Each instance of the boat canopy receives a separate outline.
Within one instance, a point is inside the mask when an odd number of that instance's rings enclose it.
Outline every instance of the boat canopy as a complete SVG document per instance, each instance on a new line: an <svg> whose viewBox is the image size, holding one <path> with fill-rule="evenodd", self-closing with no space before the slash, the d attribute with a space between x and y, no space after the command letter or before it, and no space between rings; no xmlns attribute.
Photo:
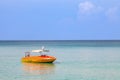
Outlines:
<svg viewBox="0 0 120 80"><path fill-rule="evenodd" d="M41 49L39 50L33 50L30 52L49 52L49 50Z"/></svg>

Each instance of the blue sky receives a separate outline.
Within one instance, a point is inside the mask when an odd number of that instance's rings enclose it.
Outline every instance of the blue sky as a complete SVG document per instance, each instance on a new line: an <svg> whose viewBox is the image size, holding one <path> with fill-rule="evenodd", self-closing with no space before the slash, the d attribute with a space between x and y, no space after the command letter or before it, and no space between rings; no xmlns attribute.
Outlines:
<svg viewBox="0 0 120 80"><path fill-rule="evenodd" d="M120 0L0 0L0 40L119 40L120 38Z"/></svg>

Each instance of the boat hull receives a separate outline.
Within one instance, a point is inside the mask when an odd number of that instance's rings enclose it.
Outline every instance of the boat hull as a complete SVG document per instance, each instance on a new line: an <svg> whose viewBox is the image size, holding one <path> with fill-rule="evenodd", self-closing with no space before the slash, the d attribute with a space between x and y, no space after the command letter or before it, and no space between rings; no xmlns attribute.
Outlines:
<svg viewBox="0 0 120 80"><path fill-rule="evenodd" d="M31 56L29 57L24 57L22 58L22 62L26 62L39 63L51 63L55 61L57 59L55 57L51 56Z"/></svg>

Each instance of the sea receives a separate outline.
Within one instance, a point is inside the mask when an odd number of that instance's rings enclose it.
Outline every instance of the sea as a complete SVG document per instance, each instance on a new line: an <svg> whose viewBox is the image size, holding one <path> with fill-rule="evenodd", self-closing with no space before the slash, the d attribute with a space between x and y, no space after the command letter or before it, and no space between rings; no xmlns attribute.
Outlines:
<svg viewBox="0 0 120 80"><path fill-rule="evenodd" d="M120 80L120 41L118 40L43 40L39 41L40 40L36 41L0 41L0 80ZM37 49L41 49L42 46L46 47L44 48L50 50L50 52L45 54L49 55L54 56L57 58L55 62L51 63L25 63L21 62L21 58L24 57L26 51L36 50ZM31 53L31 55L39 55L39 53Z"/></svg>

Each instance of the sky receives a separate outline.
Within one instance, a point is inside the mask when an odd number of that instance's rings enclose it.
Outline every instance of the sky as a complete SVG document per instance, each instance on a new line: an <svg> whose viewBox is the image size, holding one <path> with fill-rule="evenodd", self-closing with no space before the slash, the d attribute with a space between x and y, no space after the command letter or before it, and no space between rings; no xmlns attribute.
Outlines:
<svg viewBox="0 0 120 80"><path fill-rule="evenodd" d="M120 0L0 0L0 40L120 40Z"/></svg>

